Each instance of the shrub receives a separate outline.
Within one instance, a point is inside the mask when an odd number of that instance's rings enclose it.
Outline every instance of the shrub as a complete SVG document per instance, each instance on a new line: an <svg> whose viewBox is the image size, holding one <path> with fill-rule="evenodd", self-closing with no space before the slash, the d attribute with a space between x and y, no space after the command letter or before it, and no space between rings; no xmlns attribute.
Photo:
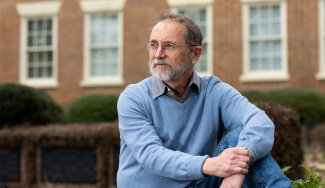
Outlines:
<svg viewBox="0 0 325 188"><path fill-rule="evenodd" d="M0 110L1 114L0 119L0 128L4 126L12 126L24 124L25 125L42 125L50 123L57 123L62 121L63 115L63 111L61 107L53 101L51 97L44 92L40 90L25 86L16 84L4 84L0 86Z"/></svg>
<svg viewBox="0 0 325 188"><path fill-rule="evenodd" d="M306 180L300 179L295 180L291 180L293 185L293 188L320 188L325 186L325 180L320 178L322 177L319 175L323 175L320 173L320 174L313 171L311 171L304 166L302 165L299 166L302 168L303 168L307 176L307 178ZM289 165L288 167L285 167L281 170L285 173L291 168Z"/></svg>
<svg viewBox="0 0 325 188"><path fill-rule="evenodd" d="M118 119L117 109L117 105L118 95L100 94L91 94L93 95L84 96L73 101L69 104L65 108L66 119L68 123L94 123L99 122L114 121Z"/></svg>
<svg viewBox="0 0 325 188"><path fill-rule="evenodd" d="M301 135L302 131L299 118L299 114L294 110L284 106L270 102L258 102L254 104L264 111L269 117L275 125L274 142L271 154L276 161L280 167L290 166L294 167L288 172L287 176L292 179L302 178L304 172L298 166L303 163L303 154L302 139Z"/></svg>
<svg viewBox="0 0 325 188"><path fill-rule="evenodd" d="M261 91L241 91L242 94L248 98L248 100L257 102L260 101L271 101L291 108L297 110L300 115L301 121L302 124L307 126L310 128L320 123L325 122L325 94L315 91L306 89L290 88L275 90Z"/></svg>

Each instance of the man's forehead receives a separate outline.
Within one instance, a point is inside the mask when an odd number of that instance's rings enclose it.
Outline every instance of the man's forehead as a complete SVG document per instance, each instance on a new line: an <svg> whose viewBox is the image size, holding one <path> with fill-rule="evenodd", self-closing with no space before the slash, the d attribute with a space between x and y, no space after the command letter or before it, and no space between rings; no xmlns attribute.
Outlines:
<svg viewBox="0 0 325 188"><path fill-rule="evenodd" d="M181 37L182 39L185 33L185 26L182 24L169 19L170 20L165 20L161 21L154 26L151 32L150 36L150 40L156 40L160 39L171 40L180 40Z"/></svg>

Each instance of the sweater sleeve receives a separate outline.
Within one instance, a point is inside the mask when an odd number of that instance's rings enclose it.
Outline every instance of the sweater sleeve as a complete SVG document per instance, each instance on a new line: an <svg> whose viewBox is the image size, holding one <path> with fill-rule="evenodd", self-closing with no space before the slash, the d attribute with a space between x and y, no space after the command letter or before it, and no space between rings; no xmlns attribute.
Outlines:
<svg viewBox="0 0 325 188"><path fill-rule="evenodd" d="M183 152L171 150L163 146L162 141L157 134L155 129L151 122L146 108L145 109L146 102L143 96L142 97L128 88L120 95L118 102L119 126L120 134L121 138L126 145L126 149L124 150L122 155L132 155L135 159L137 163L132 163L129 161L124 161L129 164L129 168L139 168L138 164L148 172L160 176L178 180L191 180L204 178L202 171L202 165L208 156L194 156Z"/></svg>
<svg viewBox="0 0 325 188"><path fill-rule="evenodd" d="M218 89L225 92L221 96L220 106L222 113L222 119L224 123L225 128L229 130L239 126L243 126L243 130L240 135L237 146L247 147L253 156L253 163L258 160L269 154L272 148L274 140L274 125L273 123L263 110L258 108L250 102L236 90L227 84L222 84L223 89Z"/></svg>

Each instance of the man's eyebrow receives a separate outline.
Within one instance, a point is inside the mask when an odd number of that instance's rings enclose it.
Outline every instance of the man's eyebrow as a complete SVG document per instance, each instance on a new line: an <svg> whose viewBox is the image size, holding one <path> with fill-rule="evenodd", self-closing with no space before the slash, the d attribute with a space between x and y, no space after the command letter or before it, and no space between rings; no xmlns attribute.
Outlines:
<svg viewBox="0 0 325 188"><path fill-rule="evenodd" d="M175 44L175 43L170 41L166 41L162 43L164 44L168 43L171 44ZM158 43L158 41L156 40L151 40L150 43Z"/></svg>
<svg viewBox="0 0 325 188"><path fill-rule="evenodd" d="M159 43L155 40L150 40L150 43Z"/></svg>

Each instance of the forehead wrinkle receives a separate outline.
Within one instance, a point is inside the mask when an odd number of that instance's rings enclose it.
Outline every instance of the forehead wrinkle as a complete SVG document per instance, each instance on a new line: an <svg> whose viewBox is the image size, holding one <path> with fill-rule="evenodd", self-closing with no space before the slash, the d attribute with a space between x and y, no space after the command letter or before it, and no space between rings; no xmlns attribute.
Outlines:
<svg viewBox="0 0 325 188"><path fill-rule="evenodd" d="M183 24L169 20L165 20L160 22L153 27L150 37L150 41L153 42L171 43L175 43L179 42L180 38L180 37L178 36L182 36L181 38L183 38L185 42L184 36L185 28L185 27Z"/></svg>

